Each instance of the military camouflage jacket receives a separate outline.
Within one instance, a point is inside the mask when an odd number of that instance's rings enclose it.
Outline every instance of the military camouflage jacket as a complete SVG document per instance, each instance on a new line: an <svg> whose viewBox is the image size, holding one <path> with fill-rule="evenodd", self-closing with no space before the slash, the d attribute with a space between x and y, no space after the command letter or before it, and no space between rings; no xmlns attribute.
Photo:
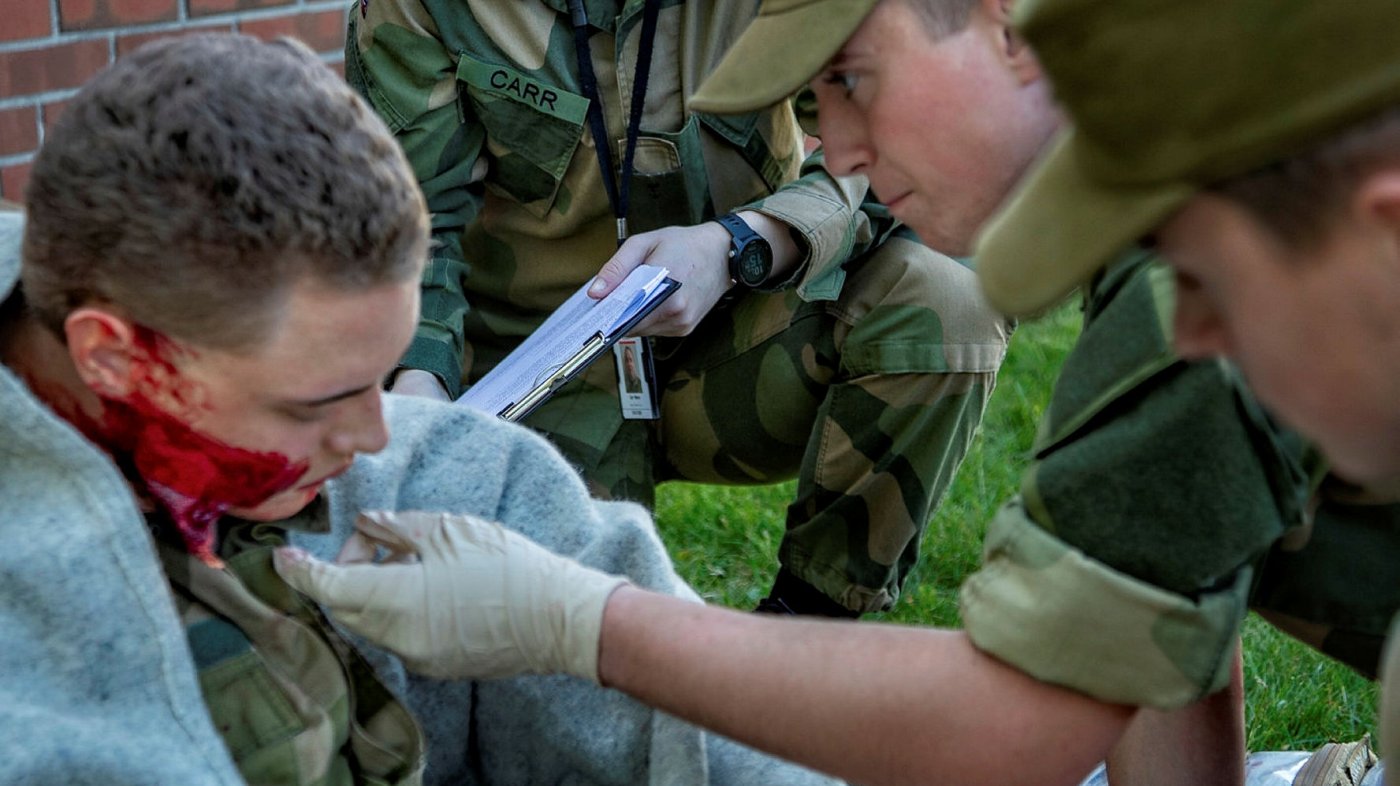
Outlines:
<svg viewBox="0 0 1400 786"><path fill-rule="evenodd" d="M602 182L582 88L566 0L365 0L352 12L346 63L347 77L383 116L407 152L432 212L436 247L424 276L423 323L403 365L433 371L455 395L460 382L477 378L601 267L615 249L616 224ZM859 209L868 192L864 178L833 179L813 160L802 175L803 136L788 104L732 118L690 111L687 99L756 13L755 0L662 1L636 154L629 219L632 233L673 225L690 225L740 207L754 207L789 224L808 250L806 261L788 282L806 299L834 299L845 277L840 264L873 236L869 217ZM615 164L621 163L641 29L643 1L586 0L592 56Z"/></svg>
<svg viewBox="0 0 1400 786"><path fill-rule="evenodd" d="M423 734L406 707L379 680L372 667L311 602L288 586L272 567L272 549L287 543L284 523L247 522L229 518L220 523L218 552L225 565L218 569L189 554L177 537L170 537L160 515L150 513L158 551L185 629L208 711L248 784L303 784L307 786L422 786L425 761Z"/></svg>
<svg viewBox="0 0 1400 786"><path fill-rule="evenodd" d="M1088 289L1083 333L1062 367L1017 498L1005 506L987 529L983 568L964 584L961 600L965 626L976 645L1037 678L1109 701L1162 708L1179 707L1224 686L1246 608L1362 674L1375 676L1388 623L1400 608L1400 508L1390 491L1364 493L1330 476L1314 448L1264 413L1234 368L1224 361L1185 362L1172 351L1173 283L1171 273L1148 253L1135 252L1114 265Z"/></svg>
<svg viewBox="0 0 1400 786"><path fill-rule="evenodd" d="M1309 450L1297 437L1277 427L1258 406L1232 368L1223 362L1184 362L1172 351L1171 320L1174 300L1170 271L1142 252L1111 269L1088 293L1084 332L1064 364L1035 442L1032 467L1023 476L1020 497L1007 504L988 527L982 569L964 583L960 602L967 631L976 645L1035 677L1112 702L1168 708L1181 707L1223 686L1260 561L1282 534L1303 524L1313 484Z"/></svg>

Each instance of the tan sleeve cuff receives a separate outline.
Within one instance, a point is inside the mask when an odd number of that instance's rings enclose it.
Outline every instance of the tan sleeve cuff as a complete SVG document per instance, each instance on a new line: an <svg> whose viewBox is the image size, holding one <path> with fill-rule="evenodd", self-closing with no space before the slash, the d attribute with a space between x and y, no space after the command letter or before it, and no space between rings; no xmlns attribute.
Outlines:
<svg viewBox="0 0 1400 786"><path fill-rule="evenodd" d="M1226 686L1237 634L1245 612L1252 571L1246 565L1223 590L1201 593L1197 600L1171 593L1117 571L1058 540L1028 518L1019 499L1005 505L989 526L984 546L983 567L962 585L961 612L967 633L978 648L1041 681L1073 689L1103 701L1164 709L1180 708Z"/></svg>
<svg viewBox="0 0 1400 786"><path fill-rule="evenodd" d="M785 223L802 239L808 254L795 268L795 276L774 288L796 285L800 297L807 301L834 300L839 294L845 278L844 264L858 244L869 244L872 231L867 217L858 209L867 187L863 177L835 178L823 174L807 176L744 208L755 210Z"/></svg>

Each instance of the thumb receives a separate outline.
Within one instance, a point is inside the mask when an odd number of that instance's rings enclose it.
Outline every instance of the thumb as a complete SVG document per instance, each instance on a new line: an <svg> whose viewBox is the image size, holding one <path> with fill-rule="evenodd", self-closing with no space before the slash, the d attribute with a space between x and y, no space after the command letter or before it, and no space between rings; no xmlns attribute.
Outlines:
<svg viewBox="0 0 1400 786"><path fill-rule="evenodd" d="M333 611L356 611L364 608L374 597L378 583L373 572L379 568L372 565L337 565L319 560L300 548L282 547L273 551L273 562L277 573L294 589Z"/></svg>
<svg viewBox="0 0 1400 786"><path fill-rule="evenodd" d="M601 299L609 294L637 267L645 262L655 248L655 244L649 233L629 238L602 267L590 286L587 294L594 299Z"/></svg>

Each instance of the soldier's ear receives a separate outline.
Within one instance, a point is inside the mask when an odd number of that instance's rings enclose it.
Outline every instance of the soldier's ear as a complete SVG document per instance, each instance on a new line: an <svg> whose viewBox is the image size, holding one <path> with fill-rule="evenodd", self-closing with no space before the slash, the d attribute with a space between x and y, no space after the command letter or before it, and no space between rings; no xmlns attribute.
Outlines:
<svg viewBox="0 0 1400 786"><path fill-rule="evenodd" d="M982 0L984 12L988 13L996 25L1001 56L1014 73L1021 85L1028 85L1042 78L1042 72L1037 59L1029 46L1013 25L1013 13L1017 0Z"/></svg>
<svg viewBox="0 0 1400 786"><path fill-rule="evenodd" d="M1360 227L1377 230L1382 243L1382 255L1393 266L1395 275L1400 276L1400 165L1383 168L1365 178L1357 188L1350 202L1352 216ZM1354 225L1349 222L1341 222L1341 232L1350 231L1346 228Z"/></svg>
<svg viewBox="0 0 1400 786"><path fill-rule="evenodd" d="M1352 200L1352 206L1357 216L1365 220L1376 221L1400 233L1400 166L1383 167L1383 168L1365 178L1357 189Z"/></svg>
<svg viewBox="0 0 1400 786"><path fill-rule="evenodd" d="M137 350L135 326L131 321L111 310L98 306L85 306L72 311L64 321L65 340L71 361L84 384L100 396L112 398L124 398L131 392L135 384L133 359Z"/></svg>

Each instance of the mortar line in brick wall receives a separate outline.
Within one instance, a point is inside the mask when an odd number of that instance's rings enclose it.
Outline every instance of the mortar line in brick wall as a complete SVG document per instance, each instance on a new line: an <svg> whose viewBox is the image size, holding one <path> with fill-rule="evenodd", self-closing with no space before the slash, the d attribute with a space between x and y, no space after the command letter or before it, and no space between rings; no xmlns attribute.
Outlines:
<svg viewBox="0 0 1400 786"><path fill-rule="evenodd" d="M97 31L77 31L38 38L32 38L0 43L0 53L6 53L20 51L45 49L64 44L101 39L106 39L110 42L117 30L125 33L127 28L116 28Z"/></svg>
<svg viewBox="0 0 1400 786"><path fill-rule="evenodd" d="M32 106L40 109L45 105L70 98L77 93L80 88L68 88L70 89L53 90L40 93L30 93L18 96L0 96L0 110L5 110L23 107ZM343 62L344 58L343 50L329 53L319 53L320 60L328 64L337 64Z"/></svg>
<svg viewBox="0 0 1400 786"><path fill-rule="evenodd" d="M35 93L9 97L0 96L0 110L13 109L19 107L31 106L38 107L42 105L70 98L77 92L77 88L47 91L42 93Z"/></svg>
<svg viewBox="0 0 1400 786"><path fill-rule="evenodd" d="M192 17L187 22L191 24L202 24L209 21L253 20L302 15L307 13L334 10L349 12L349 3L345 0L308 0L292 5L255 9Z"/></svg>
<svg viewBox="0 0 1400 786"><path fill-rule="evenodd" d="M180 19L129 25L98 30L62 31L57 30L58 20L57 0L50 0L51 32L48 36L0 43L0 53L40 49L61 44L106 38L114 51L116 36L122 36L176 31L193 26L228 24L233 25L243 21L255 21L332 10L347 11L350 5L344 0L305 0L294 5L259 9L252 9L199 16L187 16L187 2L182 2L179 7Z"/></svg>
<svg viewBox="0 0 1400 786"><path fill-rule="evenodd" d="M216 22L232 22L250 20L257 20L287 16L297 16L309 13L331 10L348 11L349 7L347 0L307 0L294 4L264 8L258 8L189 17L185 22L186 25L199 25ZM122 28L124 33L128 28Z"/></svg>
<svg viewBox="0 0 1400 786"><path fill-rule="evenodd" d="M0 156L0 168L20 164L29 163L33 158L35 152L31 151L25 153Z"/></svg>

